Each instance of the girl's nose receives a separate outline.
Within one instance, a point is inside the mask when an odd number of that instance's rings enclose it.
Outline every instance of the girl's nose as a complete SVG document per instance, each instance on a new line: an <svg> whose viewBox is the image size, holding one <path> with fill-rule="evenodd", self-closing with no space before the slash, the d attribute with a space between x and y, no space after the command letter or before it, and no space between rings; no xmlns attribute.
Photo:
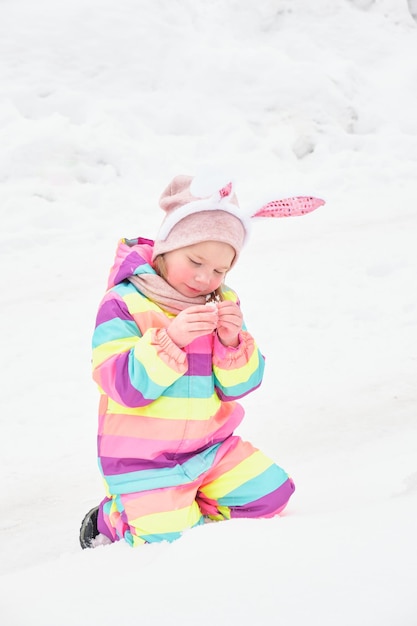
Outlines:
<svg viewBox="0 0 417 626"><path fill-rule="evenodd" d="M205 272L201 270L196 273L195 278L196 282L200 283L201 284L206 285L208 284L210 280L208 272Z"/></svg>

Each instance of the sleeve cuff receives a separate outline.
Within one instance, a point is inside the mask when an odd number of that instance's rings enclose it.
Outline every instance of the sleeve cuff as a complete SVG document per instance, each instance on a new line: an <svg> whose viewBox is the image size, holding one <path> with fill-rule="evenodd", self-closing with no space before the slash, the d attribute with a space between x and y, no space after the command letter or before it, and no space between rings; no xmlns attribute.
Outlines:
<svg viewBox="0 0 417 626"><path fill-rule="evenodd" d="M213 365L223 369L231 369L242 366L249 361L255 346L253 337L246 331L241 331L239 334L239 342L238 347L224 346L216 335L214 339L213 356Z"/></svg>
<svg viewBox="0 0 417 626"><path fill-rule="evenodd" d="M158 328L156 329L152 329L151 336L151 345L155 346L160 357L174 369L184 372L188 370L187 354L172 341L168 335L166 328Z"/></svg>

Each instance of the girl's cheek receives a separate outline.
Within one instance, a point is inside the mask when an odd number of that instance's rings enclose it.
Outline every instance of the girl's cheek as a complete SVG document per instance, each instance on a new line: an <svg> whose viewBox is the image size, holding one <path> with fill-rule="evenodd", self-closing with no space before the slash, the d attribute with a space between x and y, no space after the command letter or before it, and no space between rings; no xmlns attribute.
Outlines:
<svg viewBox="0 0 417 626"><path fill-rule="evenodd" d="M221 284L223 279L221 277L217 278L219 279L215 278L211 281L211 285L210 286L212 290L214 290L218 288Z"/></svg>

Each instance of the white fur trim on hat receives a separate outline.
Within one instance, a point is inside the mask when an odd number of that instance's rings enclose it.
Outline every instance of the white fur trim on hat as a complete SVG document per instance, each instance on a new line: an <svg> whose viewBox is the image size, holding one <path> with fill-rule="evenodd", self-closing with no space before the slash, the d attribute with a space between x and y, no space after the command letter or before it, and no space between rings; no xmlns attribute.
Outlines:
<svg viewBox="0 0 417 626"><path fill-rule="evenodd" d="M239 207L235 204L229 202L227 197L221 198L218 193L209 198L196 200L188 203L168 213L160 227L157 237L158 240L166 240L173 227L183 219L189 215L205 211L211 211L220 210L231 214L239 219L242 223L247 234L250 226L250 219L243 215Z"/></svg>

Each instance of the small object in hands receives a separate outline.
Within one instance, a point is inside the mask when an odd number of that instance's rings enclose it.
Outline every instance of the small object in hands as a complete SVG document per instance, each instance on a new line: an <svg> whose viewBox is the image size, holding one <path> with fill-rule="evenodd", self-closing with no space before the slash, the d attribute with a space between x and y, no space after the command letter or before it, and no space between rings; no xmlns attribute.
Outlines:
<svg viewBox="0 0 417 626"><path fill-rule="evenodd" d="M211 292L211 293L206 295L206 304L216 304L220 302L221 300L219 294L214 293L216 292Z"/></svg>

